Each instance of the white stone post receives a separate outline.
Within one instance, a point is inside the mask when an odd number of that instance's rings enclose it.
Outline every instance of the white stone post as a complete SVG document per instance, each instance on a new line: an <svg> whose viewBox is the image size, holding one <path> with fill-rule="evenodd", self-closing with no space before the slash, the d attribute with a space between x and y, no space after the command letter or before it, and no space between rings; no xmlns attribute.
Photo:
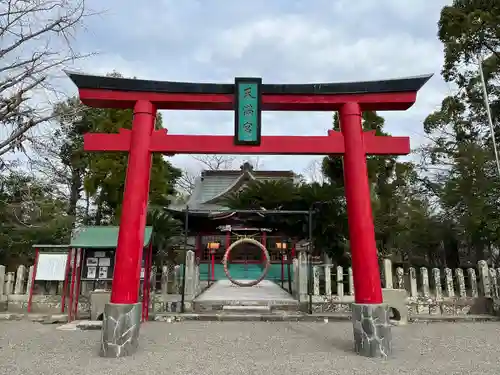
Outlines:
<svg viewBox="0 0 500 375"><path fill-rule="evenodd" d="M422 294L424 298L429 298L430 294L429 278L428 269L425 267L421 267L420 270L422 281Z"/></svg>
<svg viewBox="0 0 500 375"><path fill-rule="evenodd" d="M393 289L393 280L392 265L392 261L389 259L384 259L383 262L383 271L384 287L387 289Z"/></svg>
<svg viewBox="0 0 500 375"><path fill-rule="evenodd" d="M156 266L152 266L151 268L150 281L149 285L150 289L149 299L148 304L149 302L149 307L153 313L155 312L155 308L154 303L155 299L156 287L156 276L157 268Z"/></svg>
<svg viewBox="0 0 500 375"><path fill-rule="evenodd" d="M478 291L477 278L475 269L472 268L468 268L467 271L469 281L470 285L471 293L471 297L476 298L477 298L479 294Z"/></svg>
<svg viewBox="0 0 500 375"><path fill-rule="evenodd" d="M483 296L487 298L491 298L491 287L488 267L487 262L483 260L482 260L478 262L478 266L480 282L480 290Z"/></svg>
<svg viewBox="0 0 500 375"><path fill-rule="evenodd" d="M455 271L455 275L457 280L458 290L458 295L461 299L462 298L466 297L466 291L464 274L462 269L461 268L457 268Z"/></svg>
<svg viewBox="0 0 500 375"><path fill-rule="evenodd" d="M337 295L340 299L344 297L344 293L343 272L343 267L341 266L337 266L337 271L336 278L337 286L336 284L337 290Z"/></svg>
<svg viewBox="0 0 500 375"><path fill-rule="evenodd" d="M293 258L293 279L292 290L293 294L297 299L298 295L299 285L298 268L299 270L298 262L299 262L297 258Z"/></svg>
<svg viewBox="0 0 500 375"><path fill-rule="evenodd" d="M433 278L435 289L435 294L436 300L441 300L442 298L442 288L440 274L440 269L436 268L433 268L432 271Z"/></svg>
<svg viewBox="0 0 500 375"><path fill-rule="evenodd" d="M445 271L445 285L446 293L447 297L451 298L455 298L454 283L453 279L452 270L449 268L445 268L444 273Z"/></svg>
<svg viewBox="0 0 500 375"><path fill-rule="evenodd" d="M24 288L26 273L26 268L24 265L20 265L17 269L16 281L15 282L14 294L18 295L24 293Z"/></svg>
<svg viewBox="0 0 500 375"><path fill-rule="evenodd" d="M307 255L305 251L299 251L298 262L299 289L298 291L299 301L304 302L308 300L308 268Z"/></svg>
<svg viewBox="0 0 500 375"><path fill-rule="evenodd" d="M417 279L416 270L414 267L410 267L409 269L410 289L410 297L416 298L417 297L418 297L417 283Z"/></svg>
<svg viewBox="0 0 500 375"><path fill-rule="evenodd" d="M355 291L354 284L352 267L349 267L348 270L348 275L349 291L349 295L353 296L355 295Z"/></svg>
<svg viewBox="0 0 500 375"><path fill-rule="evenodd" d="M326 265L324 266L325 282L325 295L330 297L332 295L331 280L331 265Z"/></svg>
<svg viewBox="0 0 500 375"><path fill-rule="evenodd" d="M490 288L491 296L494 298L498 297L497 290L497 278L496 271L494 268L490 268L489 270Z"/></svg>
<svg viewBox="0 0 500 375"><path fill-rule="evenodd" d="M186 251L185 267L184 271L185 283L185 301L192 301L195 296L196 281L195 280L195 253L191 250Z"/></svg>
<svg viewBox="0 0 500 375"><path fill-rule="evenodd" d="M199 266L197 263L195 266L195 297L199 293L201 288L200 279L200 273Z"/></svg>
<svg viewBox="0 0 500 375"><path fill-rule="evenodd" d="M28 295L30 294L30 290L32 286L34 267L34 265L33 265L29 267L28 278L27 280L26 295Z"/></svg>
<svg viewBox="0 0 500 375"><path fill-rule="evenodd" d="M319 266L313 266L313 295L318 296L319 294L320 288L319 284L320 280L319 271Z"/></svg>
<svg viewBox="0 0 500 375"><path fill-rule="evenodd" d="M5 266L1 265L0 266L0 296L1 298L4 294L5 286Z"/></svg>
<svg viewBox="0 0 500 375"><path fill-rule="evenodd" d="M404 276L404 269L401 267L397 267L396 270L396 288L399 289L405 289Z"/></svg>
<svg viewBox="0 0 500 375"><path fill-rule="evenodd" d="M5 289L5 293L6 295L10 295L13 294L14 284L14 278L15 280L14 272L8 272L6 275Z"/></svg>

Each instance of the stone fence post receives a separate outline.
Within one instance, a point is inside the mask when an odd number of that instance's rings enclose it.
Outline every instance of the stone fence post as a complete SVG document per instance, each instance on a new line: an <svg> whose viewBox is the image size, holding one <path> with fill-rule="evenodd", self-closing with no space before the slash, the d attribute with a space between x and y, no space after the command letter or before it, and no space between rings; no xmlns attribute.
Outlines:
<svg viewBox="0 0 500 375"><path fill-rule="evenodd" d="M307 254L305 250L300 250L298 256L298 289L297 294L300 302L304 302L308 301L308 267Z"/></svg>
<svg viewBox="0 0 500 375"><path fill-rule="evenodd" d="M15 277L14 276L14 272L8 272L6 275L5 290L5 294L8 295L13 294L14 284Z"/></svg>
<svg viewBox="0 0 500 375"><path fill-rule="evenodd" d="M482 295L483 296L487 298L491 298L491 287L489 271L488 266L486 261L482 260L478 262L479 280L480 291Z"/></svg>
<svg viewBox="0 0 500 375"><path fill-rule="evenodd" d="M185 291L184 289L185 297L185 301L188 302L192 301L196 295L196 274L195 253L191 250L187 250L186 254L184 274L185 280Z"/></svg>
<svg viewBox="0 0 500 375"><path fill-rule="evenodd" d="M384 288L389 289L393 289L393 280L392 265L392 261L389 259L384 259L383 262L383 272Z"/></svg>
<svg viewBox="0 0 500 375"><path fill-rule="evenodd" d="M161 269L162 270L161 277L161 294L164 295L168 294L168 281L169 269L168 265L163 265Z"/></svg>
<svg viewBox="0 0 500 375"><path fill-rule="evenodd" d="M4 294L5 288L5 266L1 265L0 266L0 298L6 294L5 292Z"/></svg>
<svg viewBox="0 0 500 375"><path fill-rule="evenodd" d="M7 306L8 308L7 301L7 297L4 293L5 281L5 266L1 265L0 266L0 312L7 311Z"/></svg>
<svg viewBox="0 0 500 375"><path fill-rule="evenodd" d="M26 275L26 268L24 265L20 265L17 270L16 278L15 283L14 294L18 295L20 294L24 294L24 287Z"/></svg>
<svg viewBox="0 0 500 375"><path fill-rule="evenodd" d="M33 265L29 267L28 277L27 281L27 285L25 293L27 295L29 295L33 280L34 265Z"/></svg>

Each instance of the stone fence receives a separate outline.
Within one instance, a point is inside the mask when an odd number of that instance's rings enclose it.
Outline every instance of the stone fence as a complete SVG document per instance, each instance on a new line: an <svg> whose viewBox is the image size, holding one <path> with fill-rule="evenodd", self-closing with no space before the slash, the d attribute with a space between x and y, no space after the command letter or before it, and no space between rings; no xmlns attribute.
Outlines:
<svg viewBox="0 0 500 375"><path fill-rule="evenodd" d="M384 300L404 315L437 315L494 314L498 311L496 302L500 300L500 269L489 268L485 261L479 261L477 267L464 269L436 268L429 269L425 267L394 268L390 260L386 259L382 261L381 271ZM293 271L292 292L303 308L312 300L313 312L349 312L351 304L354 300L353 269L324 264L313 264L310 269L305 252L299 252L298 257L293 260ZM200 271L193 251L189 250L186 254L185 266L173 265L164 265L160 268L153 267L151 278L151 288L149 305L152 312L181 312L182 287L185 283L184 298L185 311L191 311L193 301L208 285L206 281L200 281ZM0 265L0 311L26 312L33 271L33 267L18 266L17 272L6 272L5 267ZM57 313L61 312L61 296L64 286L64 282L53 282L37 281L33 287L32 312ZM110 293L111 282L81 281L78 311L82 317L91 312L90 301L95 293ZM67 283L66 306L69 302L68 293L71 283ZM311 271L312 279L309 284L309 275Z"/></svg>
<svg viewBox="0 0 500 375"><path fill-rule="evenodd" d="M165 311L180 311L181 292L183 283L183 266L177 265L163 265L159 274L157 267L152 266L151 279L150 308L154 311L160 312ZM27 267L22 265L18 267L16 272L6 272L6 267L0 264L0 311L19 312L26 312L33 274L34 265ZM39 313L59 313L61 309L61 299L65 282L53 281L36 281L33 288L32 305L32 311ZM189 311L192 300L206 287L205 283L200 282L199 267L196 263L194 251L186 251L186 262L185 305ZM111 281L97 281L81 281L78 311L84 316L90 313L89 303L92 292L109 292L111 288ZM69 300L69 290L71 286L71 268L66 288L66 298L65 305L68 306ZM140 296L142 299L143 284L141 281L140 290Z"/></svg>
<svg viewBox="0 0 500 375"><path fill-rule="evenodd" d="M478 262L477 268L458 269L442 268L420 268L410 267L405 270L401 267L393 268L392 262L385 258L382 262L381 272L384 300L391 299L396 304L398 298L405 304L408 316L419 315L452 315L475 314L496 314L497 309L496 302L500 297L500 269L489 268L485 261ZM312 294L313 310L317 312L350 312L350 305L354 300L354 289L352 269L338 266L322 264L312 266L312 283L311 287ZM309 289L307 276L309 272L305 254L299 254L299 258L294 260L294 270L300 275L294 281L294 293L300 301L307 302Z"/></svg>

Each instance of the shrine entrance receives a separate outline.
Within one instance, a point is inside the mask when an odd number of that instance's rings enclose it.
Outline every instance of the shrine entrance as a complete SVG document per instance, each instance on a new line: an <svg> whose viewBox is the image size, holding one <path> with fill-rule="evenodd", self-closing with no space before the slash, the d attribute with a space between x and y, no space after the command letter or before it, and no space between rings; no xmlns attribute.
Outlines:
<svg viewBox="0 0 500 375"><path fill-rule="evenodd" d="M352 317L356 352L366 356L381 356L391 352L391 338L388 307L383 302L367 172L366 155L404 155L410 153L409 137L376 136L374 132L363 132L362 111L406 110L415 103L418 91L433 75L378 81L314 84L262 84L261 78L236 78L233 84L214 84L152 81L76 74L68 74L79 90L80 98L84 104L99 108L128 108L134 111L132 130L123 129L117 134L85 134L83 148L87 151L120 151L129 153L111 299L106 308L103 320L101 355L111 357L129 355L137 350L141 305L138 301L141 252L146 221L152 153L157 151L168 155L183 154L221 154L342 155L349 230L349 240L356 302L352 305ZM341 132L330 130L323 136L261 136L261 113L263 111L339 111ZM235 119L234 135L178 135L168 133L166 129L155 130L157 110L233 110Z"/></svg>
<svg viewBox="0 0 500 375"><path fill-rule="evenodd" d="M228 257L228 270L231 274L232 278L239 280L257 280L261 275L263 271L264 263L266 260L261 249L253 244L247 243L239 243L231 252Z"/></svg>
<svg viewBox="0 0 500 375"><path fill-rule="evenodd" d="M233 209L215 205L214 201L209 199L210 207L215 211L198 208L191 210L188 203L195 201L188 198L187 203L173 204L167 209L175 219L183 222L185 238L183 242L194 244L193 251L199 265L199 281L208 281L208 286L220 280L240 280L239 287L245 283L255 285L252 281L261 279L275 282L288 292L292 293L292 261L296 255L296 242L302 238L290 237L289 227L286 223L285 218L292 218L297 222L309 222L313 216L310 211L270 210L249 210ZM262 178L267 174L276 175L278 171L260 171L257 177ZM238 171L229 170L217 173L216 178L223 173L231 175ZM208 186L212 186L209 176L205 176L204 181ZM196 185L195 190L204 192L203 185ZM306 234L307 239L311 238L311 231ZM199 200L198 207L203 207ZM305 225L311 230L312 225ZM216 185L221 185L219 180Z"/></svg>
<svg viewBox="0 0 500 375"><path fill-rule="evenodd" d="M258 264L262 263L263 259L263 255L259 248L254 245L247 243L242 243L232 250L228 260L232 263L237 264Z"/></svg>

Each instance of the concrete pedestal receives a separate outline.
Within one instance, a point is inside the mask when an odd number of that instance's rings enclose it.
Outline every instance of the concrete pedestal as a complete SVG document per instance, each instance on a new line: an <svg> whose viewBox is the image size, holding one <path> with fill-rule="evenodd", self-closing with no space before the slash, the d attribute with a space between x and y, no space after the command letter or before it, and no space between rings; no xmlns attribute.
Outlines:
<svg viewBox="0 0 500 375"><path fill-rule="evenodd" d="M355 351L359 354L366 357L373 357L386 358L392 353L392 342L391 327L389 321L389 306L385 304L358 304L354 303L352 306L352 315L355 347Z"/></svg>
<svg viewBox="0 0 500 375"><path fill-rule="evenodd" d="M104 311L105 307L110 301L111 292L103 291L94 291L90 293L89 298L91 315L90 313L90 320L95 321L99 320L100 316L104 317Z"/></svg>
<svg viewBox="0 0 500 375"><path fill-rule="evenodd" d="M100 356L105 357L122 357L131 355L137 350L139 333L141 321L142 303L130 304L116 304L110 303L105 305L103 317L101 344Z"/></svg>

